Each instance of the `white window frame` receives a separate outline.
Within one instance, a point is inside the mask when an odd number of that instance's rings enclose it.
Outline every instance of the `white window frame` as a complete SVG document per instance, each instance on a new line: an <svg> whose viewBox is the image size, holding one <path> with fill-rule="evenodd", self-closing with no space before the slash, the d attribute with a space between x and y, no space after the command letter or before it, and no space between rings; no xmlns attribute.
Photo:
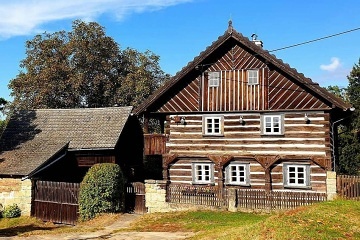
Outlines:
<svg viewBox="0 0 360 240"><path fill-rule="evenodd" d="M213 163L195 162L193 163L192 164L192 180L193 184L213 184L214 182L214 165Z"/></svg>
<svg viewBox="0 0 360 240"><path fill-rule="evenodd" d="M293 188L310 188L310 164L302 164L288 163L284 163L283 165L284 187Z"/></svg>
<svg viewBox="0 0 360 240"><path fill-rule="evenodd" d="M250 186L250 164L248 163L238 163L234 162L236 163L231 163L226 167L225 172L225 178L226 184L231 185L235 185Z"/></svg>
<svg viewBox="0 0 360 240"><path fill-rule="evenodd" d="M223 116L204 116L203 119L203 133L204 135L217 136L222 136L223 134Z"/></svg>
<svg viewBox="0 0 360 240"><path fill-rule="evenodd" d="M275 115L265 114L267 115L262 115L262 134L267 135L282 135L284 131L284 126L283 115L278 115L280 114Z"/></svg>
<svg viewBox="0 0 360 240"><path fill-rule="evenodd" d="M248 85L255 85L259 84L259 71L258 69L252 70L247 70L247 79Z"/></svg>
<svg viewBox="0 0 360 240"><path fill-rule="evenodd" d="M218 71L214 71L216 72L208 72L208 87L219 87L220 85L220 72Z"/></svg>

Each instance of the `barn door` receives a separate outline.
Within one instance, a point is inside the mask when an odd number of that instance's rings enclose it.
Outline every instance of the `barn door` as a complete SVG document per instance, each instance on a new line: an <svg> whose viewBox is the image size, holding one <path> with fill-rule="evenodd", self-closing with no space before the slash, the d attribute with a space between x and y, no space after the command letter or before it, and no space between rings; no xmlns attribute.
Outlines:
<svg viewBox="0 0 360 240"><path fill-rule="evenodd" d="M31 215L42 220L57 223L76 225L75 224L78 218L78 205L79 183L56 182L46 181L34 181L33 192L33 197L31 211Z"/></svg>
<svg viewBox="0 0 360 240"><path fill-rule="evenodd" d="M138 182L134 182L126 185L126 189L125 202L126 211L130 213L142 214L146 213L145 200L145 187L144 183Z"/></svg>

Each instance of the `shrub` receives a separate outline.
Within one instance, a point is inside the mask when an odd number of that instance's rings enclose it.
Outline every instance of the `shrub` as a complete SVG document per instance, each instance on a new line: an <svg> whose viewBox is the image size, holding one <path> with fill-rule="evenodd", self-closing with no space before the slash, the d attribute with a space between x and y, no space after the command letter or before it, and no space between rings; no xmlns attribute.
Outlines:
<svg viewBox="0 0 360 240"><path fill-rule="evenodd" d="M21 209L16 205L18 204L15 204L5 207L4 211L2 212L2 216L5 218L13 218L20 217L21 215Z"/></svg>
<svg viewBox="0 0 360 240"><path fill-rule="evenodd" d="M80 185L79 200L79 208L80 220L85 221L93 218L100 213L112 213L122 211L124 206L124 180L122 172L119 165L110 163L94 164L88 171Z"/></svg>

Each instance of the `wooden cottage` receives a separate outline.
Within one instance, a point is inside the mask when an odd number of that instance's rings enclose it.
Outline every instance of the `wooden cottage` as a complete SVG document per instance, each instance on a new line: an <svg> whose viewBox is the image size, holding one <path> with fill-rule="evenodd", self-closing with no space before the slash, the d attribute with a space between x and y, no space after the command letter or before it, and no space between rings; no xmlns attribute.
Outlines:
<svg viewBox="0 0 360 240"><path fill-rule="evenodd" d="M350 106L262 48L262 43L255 38L250 40L234 30L230 21L226 32L190 62L168 82L138 107L134 113L144 117L145 127L144 132L147 132L146 124L150 118L159 119L163 127L163 135L146 134L145 155L157 154L162 156L163 170L163 178L169 181L170 185L177 184L185 186L216 186L221 189L230 187L241 189L259 189L279 191L301 191L326 193L327 171L333 171L336 164L334 140L336 134L334 122L350 113Z"/></svg>
<svg viewBox="0 0 360 240"><path fill-rule="evenodd" d="M136 117L131 115L132 107L114 107L109 108L59 109L43 109L28 111L20 111L12 116L0 140L0 184L6 188L0 190L0 204L7 205L13 202L21 205L22 210L29 208L25 205L31 203L31 211L34 215L46 220L69 223L68 215L72 215L70 223L76 221L77 209L68 209L77 206L77 197L78 185L82 180L89 168L96 163L116 163L120 165L126 178L130 181L135 181L142 178L143 139L142 130ZM32 192L29 192L22 187L26 181L31 181ZM54 220L51 211L57 212ZM51 219L47 215L46 211L50 211Z"/></svg>

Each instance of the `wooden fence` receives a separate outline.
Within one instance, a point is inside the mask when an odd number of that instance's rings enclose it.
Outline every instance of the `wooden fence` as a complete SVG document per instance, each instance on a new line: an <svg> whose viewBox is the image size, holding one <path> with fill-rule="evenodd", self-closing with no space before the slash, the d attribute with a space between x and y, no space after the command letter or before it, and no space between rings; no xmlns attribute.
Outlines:
<svg viewBox="0 0 360 240"><path fill-rule="evenodd" d="M236 200L238 208L257 209L267 209L271 210L278 209L287 209L294 208L300 206L307 205L318 202L326 201L327 197L326 193L304 192L280 191L271 191L267 193L265 190L243 189L236 189Z"/></svg>
<svg viewBox="0 0 360 240"><path fill-rule="evenodd" d="M167 202L185 204L200 205L218 207L222 207L227 206L228 203L226 191L221 191L215 186L190 186L176 185L172 184L167 187L167 193L166 200Z"/></svg>
<svg viewBox="0 0 360 240"><path fill-rule="evenodd" d="M78 218L78 205L79 183L56 182L44 181L36 181L33 190L32 212L32 216L36 217L44 221L51 221L49 222L68 224L75 225Z"/></svg>
<svg viewBox="0 0 360 240"><path fill-rule="evenodd" d="M337 175L337 193L342 197L346 199L359 200L360 200L360 176L359 176Z"/></svg>

